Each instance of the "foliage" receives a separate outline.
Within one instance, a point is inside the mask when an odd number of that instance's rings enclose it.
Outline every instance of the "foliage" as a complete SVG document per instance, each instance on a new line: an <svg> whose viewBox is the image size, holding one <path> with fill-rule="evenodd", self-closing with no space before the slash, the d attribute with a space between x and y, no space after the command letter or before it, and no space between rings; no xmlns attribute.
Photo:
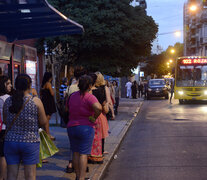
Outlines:
<svg viewBox="0 0 207 180"><path fill-rule="evenodd" d="M45 39L50 52L56 48L58 44L61 44L61 53L62 60L60 59L63 63L71 63L81 65L93 71L100 71L106 74L114 76L121 76L131 74L131 69L136 67L139 61L139 57L149 55L151 50L151 42L155 39L158 28L151 16L147 16L146 12L143 8L130 6L130 0L89 0L85 1L75 0L50 0L50 3L65 15L69 17L83 26L85 31L83 35L64 36ZM68 54L66 58L64 54Z"/></svg>
<svg viewBox="0 0 207 180"><path fill-rule="evenodd" d="M162 52L162 53L157 55L155 54L150 56L147 61L148 63L148 64L145 70L145 74L149 75L154 74L155 74L159 77L162 77L162 75L165 75L169 73L174 73L174 68L175 62L178 57L183 56L183 51L184 51L182 43L177 43L173 46L169 46L166 51ZM169 60L170 59L174 60L173 61L173 62L170 66L170 68L168 68L166 64ZM173 54L170 52L172 48L173 49L175 50L175 53Z"/></svg>

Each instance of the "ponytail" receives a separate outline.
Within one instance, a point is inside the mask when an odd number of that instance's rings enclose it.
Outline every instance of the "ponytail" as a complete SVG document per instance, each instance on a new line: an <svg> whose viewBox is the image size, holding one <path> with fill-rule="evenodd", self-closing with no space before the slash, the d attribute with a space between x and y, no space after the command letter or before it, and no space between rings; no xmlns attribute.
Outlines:
<svg viewBox="0 0 207 180"><path fill-rule="evenodd" d="M22 107L24 102L23 97L24 99L24 92L29 89L30 89L31 85L31 78L26 74L21 74L19 75L18 75L15 81L15 86L16 90L14 91L14 95L13 93L11 100L12 98L12 104L9 108L10 113L16 114L20 111Z"/></svg>
<svg viewBox="0 0 207 180"><path fill-rule="evenodd" d="M13 95L11 99L12 99L12 104L9 108L10 113L17 114L21 109L23 105L23 103L24 91L20 90L15 90Z"/></svg>

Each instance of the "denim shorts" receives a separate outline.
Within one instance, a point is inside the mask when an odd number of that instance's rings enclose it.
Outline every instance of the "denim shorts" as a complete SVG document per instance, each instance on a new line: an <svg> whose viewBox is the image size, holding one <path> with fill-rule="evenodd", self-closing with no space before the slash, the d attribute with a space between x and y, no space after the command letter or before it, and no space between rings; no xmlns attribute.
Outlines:
<svg viewBox="0 0 207 180"><path fill-rule="evenodd" d="M40 143L35 143L19 142L5 141L4 144L4 153L6 160L7 164L10 165L20 164L21 161L24 165L31 165L39 163L39 147Z"/></svg>
<svg viewBox="0 0 207 180"><path fill-rule="evenodd" d="M91 154L91 152L94 136L94 131L93 127L82 125L78 126L70 127L67 129L70 140L71 147L73 152L79 152L81 154Z"/></svg>

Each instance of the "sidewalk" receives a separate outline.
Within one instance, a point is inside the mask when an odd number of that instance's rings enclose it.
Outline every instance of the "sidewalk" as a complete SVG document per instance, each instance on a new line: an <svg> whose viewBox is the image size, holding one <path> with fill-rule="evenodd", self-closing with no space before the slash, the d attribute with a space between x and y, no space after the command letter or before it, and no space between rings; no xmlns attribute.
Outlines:
<svg viewBox="0 0 207 180"><path fill-rule="evenodd" d="M89 164L89 173L87 173L87 177L90 177L91 180L100 180L106 168L110 163L114 159L112 158L116 159L115 153L132 122L138 113L143 101L142 99L120 99L119 113L114 121L109 121L109 128L110 133L108 138L106 139L105 146L105 150L109 152L109 154L105 155L104 163L100 165L98 164ZM51 125L51 134L55 136L56 138L55 144L60 150L57 154L50 158L48 157L49 163L43 164L43 168L37 168L37 180L56 180L54 179L69 180L67 179L74 180L75 178L75 173L68 174L64 172L65 168L68 163L69 146L68 137L66 132L66 128L62 128L58 126L55 126L56 122L55 114L50 121ZM23 173L21 170L18 180L23 179Z"/></svg>

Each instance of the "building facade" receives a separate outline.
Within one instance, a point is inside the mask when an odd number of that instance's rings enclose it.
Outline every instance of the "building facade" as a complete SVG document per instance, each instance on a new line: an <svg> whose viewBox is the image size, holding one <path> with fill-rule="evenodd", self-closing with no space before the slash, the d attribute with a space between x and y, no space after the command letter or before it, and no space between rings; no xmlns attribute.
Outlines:
<svg viewBox="0 0 207 180"><path fill-rule="evenodd" d="M184 14L183 25L184 25L183 29L184 39L184 55L187 56L207 56L207 4L206 0L188 0L184 5L184 11L183 9ZM194 5L198 8L194 11L190 10L190 6L191 8L193 4Z"/></svg>

